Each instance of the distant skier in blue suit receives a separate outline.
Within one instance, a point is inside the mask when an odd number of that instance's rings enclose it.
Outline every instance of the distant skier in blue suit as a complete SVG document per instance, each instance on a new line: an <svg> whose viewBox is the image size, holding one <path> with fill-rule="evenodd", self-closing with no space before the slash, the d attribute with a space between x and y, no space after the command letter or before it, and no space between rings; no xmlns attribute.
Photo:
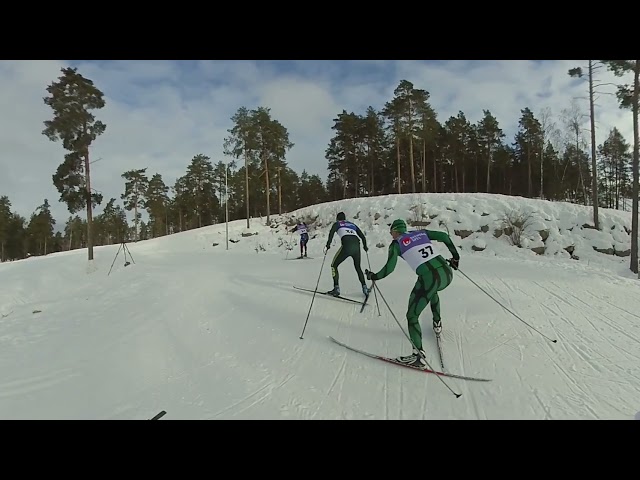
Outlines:
<svg viewBox="0 0 640 480"><path fill-rule="evenodd" d="M307 244L309 240L308 229L306 223L301 220L299 220L297 225L291 230L291 234L297 231L300 235L300 258L307 257Z"/></svg>

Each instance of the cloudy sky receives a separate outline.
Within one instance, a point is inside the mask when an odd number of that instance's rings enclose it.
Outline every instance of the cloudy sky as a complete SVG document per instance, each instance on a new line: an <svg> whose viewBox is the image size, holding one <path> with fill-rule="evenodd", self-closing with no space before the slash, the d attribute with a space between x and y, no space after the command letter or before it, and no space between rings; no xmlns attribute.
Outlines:
<svg viewBox="0 0 640 480"><path fill-rule="evenodd" d="M567 75L568 68L585 65L586 61L185 61L13 61L2 60L0 66L0 195L8 195L15 211L27 217L47 198L60 228L70 215L52 182L52 178L65 153L59 142L51 142L41 133L52 112L43 102L47 86L58 78L62 67L75 66L106 94L106 107L94 114L107 124L107 130L94 144L91 160L101 159L92 165L92 186L104 195L104 204L112 197L119 199L124 190L123 171L146 167L149 175L159 172L170 186L183 173L194 154L205 153L215 162L228 159L223 154L223 140L232 125L230 119L239 107L270 107L273 115L288 129L294 146L286 159L297 173L305 169L326 179L328 164L323 154L332 135L332 119L344 109L361 113L370 105L378 109L391 98L399 80L406 79L431 93L430 101L442 122L461 109L472 123L481 118L483 109L488 109L497 117L510 142L516 130L521 108L528 106L536 113L548 106L556 116L570 104L572 98L586 96L586 84ZM617 126L630 144L633 138L631 112L618 109L615 97L603 94L598 100L597 142L601 143L613 126ZM598 75L601 81L621 81L602 70ZM588 101L580 99L580 105L588 112Z"/></svg>

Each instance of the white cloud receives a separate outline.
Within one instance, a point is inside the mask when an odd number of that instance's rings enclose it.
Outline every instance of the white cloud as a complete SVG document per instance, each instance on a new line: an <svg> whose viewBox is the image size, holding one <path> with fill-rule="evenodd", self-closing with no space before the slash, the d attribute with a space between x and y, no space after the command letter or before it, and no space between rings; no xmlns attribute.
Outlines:
<svg viewBox="0 0 640 480"><path fill-rule="evenodd" d="M96 142L92 153L93 165L92 185L106 197L120 197L125 185L121 175L127 169L147 167L149 175L159 172L170 186L185 170L193 155L204 153L215 161L223 160L222 143L232 125L230 118L240 106L254 108L260 105L271 108L274 117L289 129L291 141L296 145L287 156L290 166L300 173L303 169L326 178L325 150L332 133L333 118L343 110L361 112L369 105L380 108L389 100L399 81L405 79L430 92L432 103L442 121L462 110L470 121L480 120L483 109L488 109L497 117L511 142L522 109L528 105L536 113L548 105L556 115L569 105L572 97L586 95L586 85L568 77L567 70L585 61L458 61L429 63L404 61L320 62L286 62L249 61L227 62L113 61L78 63L80 72L93 80L106 96L107 106L95 114L107 124L107 130ZM16 211L27 217L48 197L59 225L70 215L52 183L52 178L65 153L60 144L51 142L41 134L44 120L51 118L51 111L43 102L47 85L56 80L64 61L2 61L0 67L0 195L8 195ZM617 126L630 144L633 138L631 112L618 109L616 97L603 95L599 98L597 142L601 144L612 126ZM620 82L610 73L602 71L598 73L602 82ZM588 111L586 99L580 103Z"/></svg>

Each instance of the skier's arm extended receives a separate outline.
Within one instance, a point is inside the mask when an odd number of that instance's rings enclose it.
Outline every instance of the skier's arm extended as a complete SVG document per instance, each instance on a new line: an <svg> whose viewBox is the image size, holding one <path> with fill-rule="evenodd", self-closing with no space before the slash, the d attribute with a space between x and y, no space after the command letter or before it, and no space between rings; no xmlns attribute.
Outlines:
<svg viewBox="0 0 640 480"><path fill-rule="evenodd" d="M388 257L385 265L381 268L379 272L368 275L369 280L379 280L384 278L393 272L397 264L397 261L400 254L400 248L397 242L393 241L390 245L388 251Z"/></svg>
<svg viewBox="0 0 640 480"><path fill-rule="evenodd" d="M459 260L460 256L455 246L450 237L447 233L440 231L436 231L426 230L428 237L432 240L444 243L446 245L452 256L454 260Z"/></svg>
<svg viewBox="0 0 640 480"><path fill-rule="evenodd" d="M326 249L328 250L330 248L332 239L334 235L337 231L338 224L336 221L332 226L332 227L329 233L326 245Z"/></svg>

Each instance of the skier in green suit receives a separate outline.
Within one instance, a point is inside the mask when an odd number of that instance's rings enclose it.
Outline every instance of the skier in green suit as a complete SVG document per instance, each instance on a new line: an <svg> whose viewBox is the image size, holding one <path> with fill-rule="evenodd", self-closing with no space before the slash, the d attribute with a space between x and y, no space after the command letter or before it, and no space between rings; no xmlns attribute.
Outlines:
<svg viewBox="0 0 640 480"><path fill-rule="evenodd" d="M361 268L361 263L360 240L362 240L362 247L366 253L368 248L365 236L358 226L351 222L346 220L345 213L341 212L337 214L336 219L329 233L325 249L325 254L330 248L333 236L337 233L341 240L341 245L333 259L331 266L334 288L326 293L336 296L340 295L338 266L350 256L353 260L355 269L359 280L362 286L362 290L365 295L369 295L369 290L366 285L365 277Z"/></svg>
<svg viewBox="0 0 640 480"><path fill-rule="evenodd" d="M366 269L366 275L369 280L377 281L384 278L393 272L396 266L398 257L403 258L415 272L418 278L410 294L406 316L409 334L414 346L412 355L396 358L400 362L423 368L426 367L422 342L422 332L419 317L423 310L430 304L433 317L433 327L435 334L439 336L442 331L440 309L440 303L438 293L449 286L453 278L452 268L457 270L460 256L449 235L443 232L430 230L407 231L406 223L401 218L392 222L390 233L393 238L388 250L388 258L386 263L377 274ZM432 241L444 242L452 256L449 266Z"/></svg>

